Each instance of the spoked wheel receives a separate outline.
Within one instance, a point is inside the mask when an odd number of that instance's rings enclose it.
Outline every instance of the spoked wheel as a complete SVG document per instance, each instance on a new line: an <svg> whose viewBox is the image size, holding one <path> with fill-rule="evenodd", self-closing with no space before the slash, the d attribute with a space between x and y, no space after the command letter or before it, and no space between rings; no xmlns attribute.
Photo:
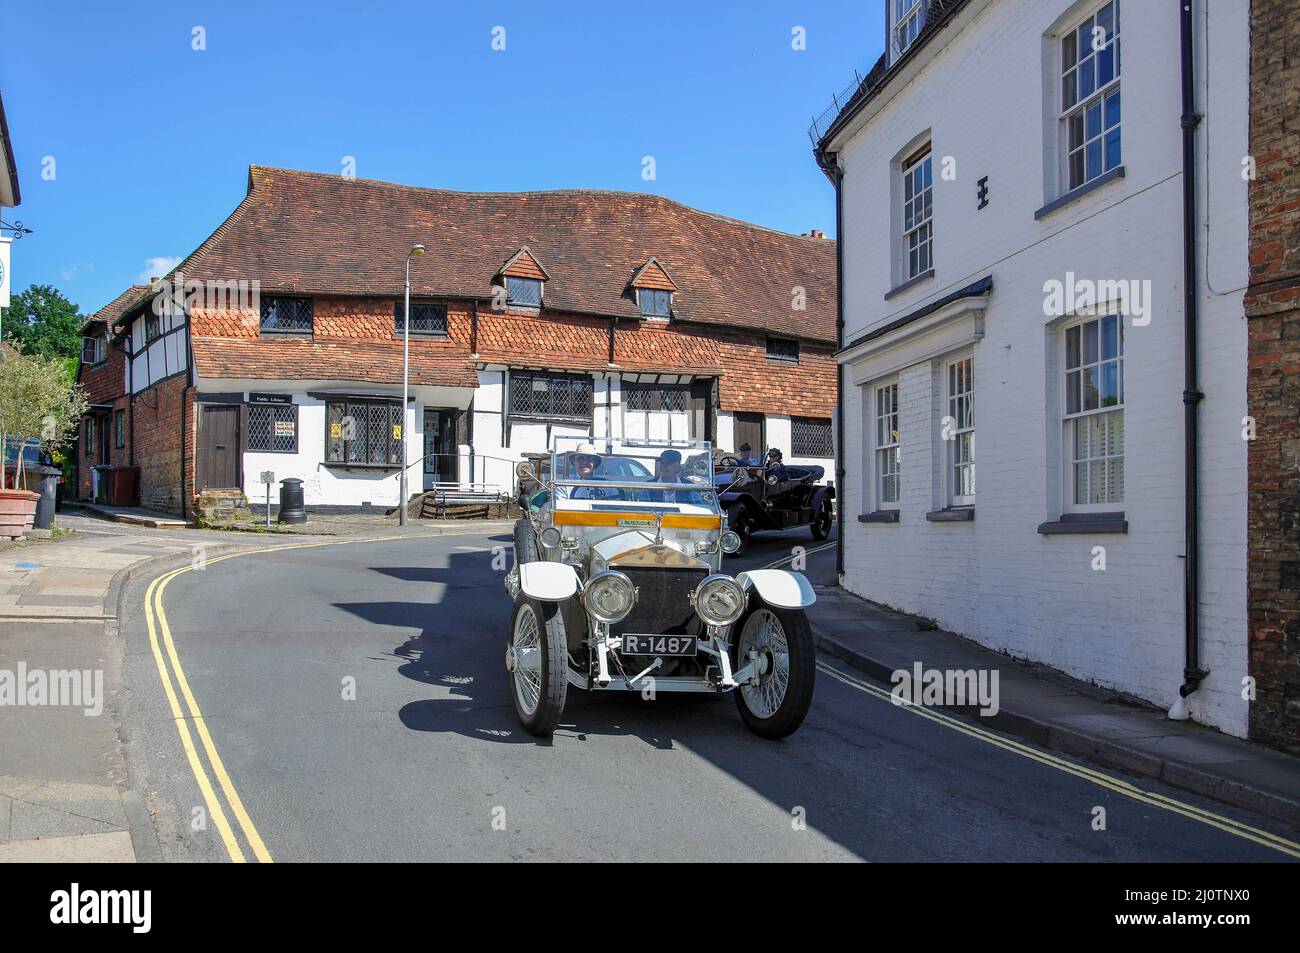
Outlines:
<svg viewBox="0 0 1300 953"><path fill-rule="evenodd" d="M811 522L810 527L813 538L817 540L824 540L829 536L833 521L833 508L830 500L825 500Z"/></svg>
<svg viewBox="0 0 1300 953"><path fill-rule="evenodd" d="M758 684L744 683L734 692L740 713L748 728L762 737L777 739L787 736L797 729L807 715L813 695L815 676L815 650L810 626L803 610L778 608L759 602L738 624L735 665L736 671L749 664L752 651L758 670Z"/></svg>
<svg viewBox="0 0 1300 953"><path fill-rule="evenodd" d="M746 548L753 530L753 518L744 505L737 504L728 511L728 526L730 530L736 533L740 541L740 545L736 552L727 555L736 556L742 555Z"/></svg>
<svg viewBox="0 0 1300 953"><path fill-rule="evenodd" d="M529 733L539 736L550 736L559 722L565 705L567 687L566 672L567 658L566 636L561 612L557 604L535 600L520 593L516 600L511 622L511 632L506 655L506 665L511 674L512 697L519 720Z"/></svg>

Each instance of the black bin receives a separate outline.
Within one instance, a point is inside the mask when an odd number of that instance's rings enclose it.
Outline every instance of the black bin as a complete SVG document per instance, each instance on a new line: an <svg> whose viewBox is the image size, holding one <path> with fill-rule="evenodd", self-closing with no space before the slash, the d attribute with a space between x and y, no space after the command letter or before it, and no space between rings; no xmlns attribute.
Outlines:
<svg viewBox="0 0 1300 953"><path fill-rule="evenodd" d="M280 481L281 485L278 522L285 523L304 523L308 520L304 507L304 496L302 486L303 480L296 478L287 478Z"/></svg>
<svg viewBox="0 0 1300 953"><path fill-rule="evenodd" d="M51 529L55 512L59 478L63 475L61 469L49 466L39 465L35 466L29 465L24 470L29 487L40 494L35 514L34 529Z"/></svg>

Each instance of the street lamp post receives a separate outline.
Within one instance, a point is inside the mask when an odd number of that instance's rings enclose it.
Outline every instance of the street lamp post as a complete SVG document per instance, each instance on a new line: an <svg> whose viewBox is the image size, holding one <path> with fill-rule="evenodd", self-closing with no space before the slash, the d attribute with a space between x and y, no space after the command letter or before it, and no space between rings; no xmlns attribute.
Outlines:
<svg viewBox="0 0 1300 953"><path fill-rule="evenodd" d="M404 295L404 337L403 360L403 382L400 402L401 436L400 474L399 481L399 526L406 526L408 521L407 505L408 487L407 472L408 468L407 407L409 388L410 299L410 265L413 258L422 255L425 250L425 245L416 243L410 250L406 259L406 265Z"/></svg>

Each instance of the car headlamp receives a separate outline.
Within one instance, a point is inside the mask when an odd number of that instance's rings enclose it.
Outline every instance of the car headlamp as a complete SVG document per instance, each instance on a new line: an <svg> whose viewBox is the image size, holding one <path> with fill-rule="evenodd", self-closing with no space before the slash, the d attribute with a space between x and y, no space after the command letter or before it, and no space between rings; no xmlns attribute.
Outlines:
<svg viewBox="0 0 1300 953"><path fill-rule="evenodd" d="M727 554L733 554L739 550L742 542L738 534L731 530L727 530L721 535L720 542L720 546L723 552Z"/></svg>
<svg viewBox="0 0 1300 953"><path fill-rule="evenodd" d="M743 613L747 602L747 594L741 585L732 577L722 574L715 574L707 577L701 582L692 595L692 599L696 612L706 624L717 626L728 625L738 620Z"/></svg>
<svg viewBox="0 0 1300 953"><path fill-rule="evenodd" d="M543 546L549 549L559 546L561 541L561 531L552 525L542 530L540 534L540 539Z"/></svg>
<svg viewBox="0 0 1300 953"><path fill-rule="evenodd" d="M624 574L615 570L606 570L595 575L589 580L582 592L582 602L588 613L598 622L610 624L619 622L629 614L636 601L636 590L630 579Z"/></svg>

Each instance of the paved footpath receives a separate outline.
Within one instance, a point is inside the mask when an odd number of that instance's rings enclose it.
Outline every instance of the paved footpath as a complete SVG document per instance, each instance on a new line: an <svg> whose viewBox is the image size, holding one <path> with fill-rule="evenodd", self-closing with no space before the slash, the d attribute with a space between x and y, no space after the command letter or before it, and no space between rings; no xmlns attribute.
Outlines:
<svg viewBox="0 0 1300 953"><path fill-rule="evenodd" d="M0 687L30 686L16 697L0 700L0 862L43 861L114 862L161 859L143 792L130 776L126 751L133 738L117 717L124 692L122 645L118 630L121 588L134 576L234 551L282 544L291 540L257 534L149 528L60 513L58 526L76 531L75 536L6 547L0 551ZM33 680L50 686L44 701L34 694ZM55 684L72 692L73 697L53 698ZM392 526L375 528L375 534L400 532ZM410 531L430 532L429 524L415 525ZM291 542L311 542L311 537L295 536ZM64 678L54 673L80 673Z"/></svg>
<svg viewBox="0 0 1300 953"><path fill-rule="evenodd" d="M213 541L212 535L128 528L60 514L59 526L79 530L73 537L9 547L0 552L0 680L8 676L19 692L0 707L0 861L91 861L118 862L149 858L149 835L150 822L141 797L131 789L114 705L123 687L121 651L116 629L119 588L133 569L150 560L198 558L227 540ZM34 692L32 680L54 686L57 672L78 672L76 678L63 682L76 696L40 699Z"/></svg>

